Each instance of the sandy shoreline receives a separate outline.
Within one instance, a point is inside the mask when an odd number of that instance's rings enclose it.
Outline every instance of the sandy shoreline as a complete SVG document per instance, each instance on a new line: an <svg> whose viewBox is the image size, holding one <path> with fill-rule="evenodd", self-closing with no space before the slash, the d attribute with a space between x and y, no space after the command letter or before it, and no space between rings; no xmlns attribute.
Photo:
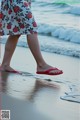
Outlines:
<svg viewBox="0 0 80 120"><path fill-rule="evenodd" d="M0 93L1 104L1 108L3 109L7 109L11 110L11 120L35 120L79 120L80 118L80 104L72 102L65 101L60 99L60 96L69 88L63 84L62 84L55 82L55 81L60 79L60 81L73 81L77 80L78 81L80 77L80 63L79 59L65 56L61 55L53 54L42 52L43 55L47 62L54 66L59 67L57 68L63 69L64 73L63 75L59 76L51 76L53 77L47 76L41 76L38 78L36 78L32 75L22 76L13 74L1 73L0 74L0 79L1 83L0 87L1 95ZM17 47L12 60L11 65L14 68L21 71L25 71L31 73L31 74L35 74L36 70L36 65L33 57L28 49ZM4 45L1 45L1 55L0 64L2 59L4 50ZM49 82L44 80L44 78L48 79L52 79L53 81Z"/></svg>

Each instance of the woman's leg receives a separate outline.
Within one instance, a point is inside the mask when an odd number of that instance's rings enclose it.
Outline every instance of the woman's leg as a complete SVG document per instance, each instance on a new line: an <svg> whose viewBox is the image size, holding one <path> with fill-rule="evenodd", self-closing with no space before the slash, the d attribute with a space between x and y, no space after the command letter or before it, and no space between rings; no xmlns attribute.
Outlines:
<svg viewBox="0 0 80 120"><path fill-rule="evenodd" d="M8 39L5 46L5 51L3 59L2 64L0 68L2 70L6 70L4 69L9 70L13 70L10 66L10 62L13 54L15 50L17 42L18 42L18 37L19 39L20 35L10 35L8 38Z"/></svg>
<svg viewBox="0 0 80 120"><path fill-rule="evenodd" d="M37 71L43 71L53 68L53 67L47 64L43 58L41 53L39 44L38 39L38 38L37 34L31 34L27 36L28 44L31 51L36 61L37 65ZM49 72L54 73L56 73L57 71L57 73L61 71L59 70L52 70Z"/></svg>
<svg viewBox="0 0 80 120"><path fill-rule="evenodd" d="M43 71L53 68L53 67L47 64L43 58L41 52L40 53L40 48L38 40L37 34L31 34L27 36L28 44L31 51L36 61L37 65L37 71ZM13 71L13 70L10 66L10 62L13 54L16 47L17 41L18 43L18 37L19 39L20 35L17 35L13 36L9 36L9 37L6 44L5 49L4 57L3 60L2 64L0 68L0 70L6 70ZM55 73L53 74L60 73L60 70L54 70L50 71L50 73Z"/></svg>

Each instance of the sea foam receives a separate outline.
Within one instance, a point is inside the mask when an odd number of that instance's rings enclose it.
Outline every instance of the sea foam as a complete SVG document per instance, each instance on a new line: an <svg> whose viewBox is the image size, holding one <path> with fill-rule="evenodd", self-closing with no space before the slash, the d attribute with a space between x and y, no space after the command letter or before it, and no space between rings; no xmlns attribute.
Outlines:
<svg viewBox="0 0 80 120"><path fill-rule="evenodd" d="M38 28L38 32L41 34L54 37L61 39L65 41L74 42L80 44L80 30L79 30L72 28L68 28L61 26L52 26L45 24L39 24Z"/></svg>

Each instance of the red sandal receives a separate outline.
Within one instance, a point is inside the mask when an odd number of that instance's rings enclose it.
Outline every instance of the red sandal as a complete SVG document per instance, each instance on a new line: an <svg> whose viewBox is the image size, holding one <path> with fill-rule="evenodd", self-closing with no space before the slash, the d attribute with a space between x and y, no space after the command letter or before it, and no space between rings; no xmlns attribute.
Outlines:
<svg viewBox="0 0 80 120"><path fill-rule="evenodd" d="M20 72L15 70L10 71L8 70L3 71L6 72L15 73L20 74Z"/></svg>
<svg viewBox="0 0 80 120"><path fill-rule="evenodd" d="M20 72L15 70L10 71L8 70L0 70L2 72L7 72L20 74Z"/></svg>
<svg viewBox="0 0 80 120"><path fill-rule="evenodd" d="M59 68L51 68L45 71L38 71L35 73L40 74L53 75L58 75L63 74L63 71L58 69ZM50 72L54 70L59 70L59 72L56 72L52 73Z"/></svg>

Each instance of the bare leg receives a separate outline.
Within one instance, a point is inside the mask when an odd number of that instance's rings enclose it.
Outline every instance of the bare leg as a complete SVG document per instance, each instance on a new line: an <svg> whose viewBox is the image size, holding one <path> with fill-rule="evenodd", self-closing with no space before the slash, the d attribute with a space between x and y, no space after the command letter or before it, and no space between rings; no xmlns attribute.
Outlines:
<svg viewBox="0 0 80 120"><path fill-rule="evenodd" d="M9 36L7 42L5 46L5 51L3 59L2 64L0 68L0 70L6 70L4 69L9 70L13 70L10 66L10 62L13 54L15 50L17 42L18 42L18 37L19 39L20 35L11 35L13 36Z"/></svg>
<svg viewBox="0 0 80 120"><path fill-rule="evenodd" d="M31 51L36 61L37 65L37 71L43 71L47 70L51 68L53 68L53 67L47 64L43 58L41 52L40 53L40 48L38 40L37 34L31 34L27 36L28 44ZM54 70L50 72L52 73L57 72L57 73L61 71L59 70Z"/></svg>
<svg viewBox="0 0 80 120"><path fill-rule="evenodd" d="M37 34L31 34L27 36L28 44L31 51L36 61L37 65L37 71L43 71L47 70L51 68L53 68L53 67L47 64L43 58L41 53L40 50L38 39ZM5 52L2 64L0 68L0 70L6 70L13 71L13 70L10 66L10 62L13 54L16 47L17 41L18 43L18 37L19 39L20 35L16 35L14 36L9 36L9 37L6 44L5 48ZM61 71L59 70L55 70L51 71L51 73L57 73Z"/></svg>
<svg viewBox="0 0 80 120"><path fill-rule="evenodd" d="M32 35L28 35L27 38L29 47L36 61L37 65L41 66L45 64L46 66L46 62L44 60L40 51L40 48L38 40L37 34L30 34Z"/></svg>

